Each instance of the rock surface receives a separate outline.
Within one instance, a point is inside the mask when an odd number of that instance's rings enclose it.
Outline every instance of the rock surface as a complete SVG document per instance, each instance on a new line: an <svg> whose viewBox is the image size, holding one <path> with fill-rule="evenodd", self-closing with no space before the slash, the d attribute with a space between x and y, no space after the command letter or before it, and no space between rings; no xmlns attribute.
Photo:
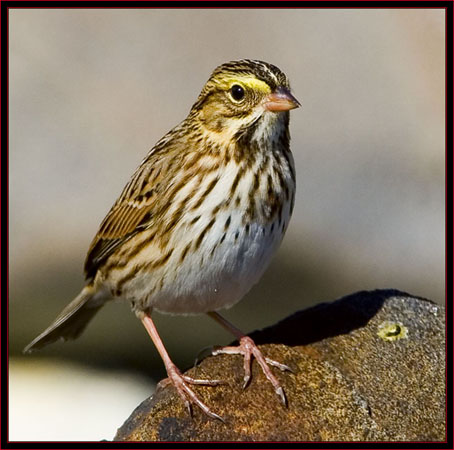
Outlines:
<svg viewBox="0 0 454 450"><path fill-rule="evenodd" d="M250 334L266 356L290 366L295 373L275 371L288 397L288 407L283 407L255 361L252 381L244 391L241 387L243 374L242 357L230 355L208 356L196 367L185 372L190 376L226 380L228 384L214 387L195 386L194 390L212 410L223 417L226 423L208 418L195 406L192 419L173 388L160 386L154 395L140 404L115 435L115 441L419 441L443 441L445 437L445 315L443 307L427 300L394 290L379 290L358 293L296 313L272 327Z"/></svg>

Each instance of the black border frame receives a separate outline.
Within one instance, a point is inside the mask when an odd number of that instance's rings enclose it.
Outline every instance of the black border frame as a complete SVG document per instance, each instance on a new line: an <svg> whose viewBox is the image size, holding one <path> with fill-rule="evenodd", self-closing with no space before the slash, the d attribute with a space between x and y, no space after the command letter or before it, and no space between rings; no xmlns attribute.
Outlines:
<svg viewBox="0 0 454 450"><path fill-rule="evenodd" d="M248 447L277 448L453 448L452 430L447 434L445 442L352 442L348 443L332 442L286 442L274 443L270 442L250 443L206 442L191 443L173 442L146 443L94 442L11 442L7 441L8 431L8 198L8 9L13 8L101 8L105 9L120 8L260 8L332 8L336 9L355 8L361 9L370 8L444 8L446 13L446 144L445 150L446 160L445 184L446 202L446 241L446 284L447 340L446 344L447 358L447 383L446 387L447 403L447 425L453 425L452 408L452 274L452 236L453 224L452 203L453 185L452 180L453 126L453 63L452 59L453 43L453 3L449 1L410 0L406 1L314 1L303 2L297 1L254 1L244 2L238 1L202 2L184 1L157 2L141 1L59 1L1 1L0 7L1 69L1 88L0 92L1 104L1 199L2 235L1 244L2 292L0 333L1 341L1 448L21 449L26 448L72 448L129 448L133 446L139 448L183 448L187 447L210 448L244 448Z"/></svg>

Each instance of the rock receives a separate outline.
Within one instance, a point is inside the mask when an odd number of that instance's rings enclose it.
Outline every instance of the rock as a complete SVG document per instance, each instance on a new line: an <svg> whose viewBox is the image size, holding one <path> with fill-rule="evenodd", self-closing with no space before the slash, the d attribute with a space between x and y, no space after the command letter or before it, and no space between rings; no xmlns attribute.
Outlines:
<svg viewBox="0 0 454 450"><path fill-rule="evenodd" d="M428 300L394 290L378 290L353 294L331 303L326 303L298 312L273 326L251 335L265 355L290 366L295 373L275 371L288 396L288 407L283 407L255 361L252 382L242 391L243 364L242 357L230 355L210 356L185 373L198 378L225 379L229 384L213 387L195 386L194 390L212 410L223 417L226 423L208 418L195 406L192 419L173 387L160 384L154 396L144 401L117 432L115 441L388 441L441 441L445 439L445 308Z"/></svg>

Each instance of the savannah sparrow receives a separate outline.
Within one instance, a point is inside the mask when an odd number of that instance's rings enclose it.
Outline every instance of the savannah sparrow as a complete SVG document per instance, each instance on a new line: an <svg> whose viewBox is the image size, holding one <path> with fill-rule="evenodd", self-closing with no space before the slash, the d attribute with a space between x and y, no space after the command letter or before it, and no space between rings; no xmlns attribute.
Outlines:
<svg viewBox="0 0 454 450"><path fill-rule="evenodd" d="M276 66L257 60L240 60L223 64L214 70L186 119L163 137L148 153L103 221L88 251L85 263L86 284L79 295L67 306L50 326L26 347L24 351L34 350L60 339L73 339L79 336L95 313L109 300L120 297L130 302L135 313L142 322L162 357L170 380L190 410L194 403L212 418L222 419L197 398L189 384L218 384L217 380L196 380L183 375L170 359L151 318L152 310L170 313L206 313L235 335L239 341L239 347L226 347L213 353L243 354L245 371L244 386L251 378L250 359L255 358L284 404L286 400L283 390L267 364L286 371L288 367L263 356L253 341L221 316L216 310L229 307L239 301L260 278L280 243L287 228L294 204L295 190L295 169L289 146L289 110L300 106L291 93L287 77Z"/></svg>

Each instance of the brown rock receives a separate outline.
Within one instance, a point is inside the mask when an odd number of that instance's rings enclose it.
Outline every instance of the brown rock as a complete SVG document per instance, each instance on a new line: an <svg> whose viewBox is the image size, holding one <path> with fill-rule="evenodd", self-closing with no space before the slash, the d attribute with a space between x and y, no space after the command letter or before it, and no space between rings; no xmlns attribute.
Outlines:
<svg viewBox="0 0 454 450"><path fill-rule="evenodd" d="M327 303L296 313L272 327L251 334L266 355L292 367L294 373L276 371L290 401L287 408L281 405L271 386L254 362L252 383L243 391L241 387L243 374L242 359L238 356L223 355L206 357L198 367L187 370L187 374L198 378L225 379L229 384L212 387L195 386L194 390L212 410L224 418L226 424L208 418L196 407L192 419L172 386L159 386L155 395L142 403L118 431L115 440L120 441L392 441L440 441L445 439L445 345L444 308L430 301L392 290L356 293L331 303Z"/></svg>

